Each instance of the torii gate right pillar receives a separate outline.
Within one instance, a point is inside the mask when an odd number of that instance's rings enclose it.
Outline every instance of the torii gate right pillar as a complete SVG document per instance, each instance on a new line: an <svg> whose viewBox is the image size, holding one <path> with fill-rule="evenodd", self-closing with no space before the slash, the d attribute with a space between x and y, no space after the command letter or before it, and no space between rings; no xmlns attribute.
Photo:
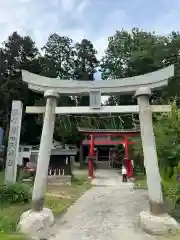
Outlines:
<svg viewBox="0 0 180 240"><path fill-rule="evenodd" d="M173 229L177 229L177 223L175 220L165 213L162 190L161 187L161 180L158 163L155 139L153 128L152 117L152 113L151 108L149 104L149 98L151 94L151 90L147 87L140 87L135 94L139 107L139 114L141 134L142 143L144 158L144 165L146 170L146 174L149 197L150 212L144 211L140 213L140 225L142 229L148 232L155 234L163 234L166 230L168 231L170 227Z"/></svg>

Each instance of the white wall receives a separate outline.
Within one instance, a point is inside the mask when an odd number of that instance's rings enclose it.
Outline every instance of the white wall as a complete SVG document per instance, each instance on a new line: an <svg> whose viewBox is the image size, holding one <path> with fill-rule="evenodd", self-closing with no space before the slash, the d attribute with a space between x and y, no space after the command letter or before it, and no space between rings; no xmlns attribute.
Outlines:
<svg viewBox="0 0 180 240"><path fill-rule="evenodd" d="M19 155L18 160L19 160L18 163L20 165L24 164L23 163L23 158L29 158L30 160L32 146L28 145L20 145L19 148L19 153L18 157Z"/></svg>

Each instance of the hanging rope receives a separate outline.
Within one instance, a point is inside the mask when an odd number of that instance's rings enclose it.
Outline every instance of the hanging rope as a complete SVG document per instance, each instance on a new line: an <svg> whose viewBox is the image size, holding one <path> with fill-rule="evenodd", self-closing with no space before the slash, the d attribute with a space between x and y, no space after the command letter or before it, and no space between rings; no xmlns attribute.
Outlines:
<svg viewBox="0 0 180 240"><path fill-rule="evenodd" d="M79 129L108 129L127 130L125 129L131 130L129 129L135 130L139 130L139 121L138 114L124 114L126 115L113 114L113 116L110 112L110 114L102 115L95 115L91 116L87 115L66 115L64 116L58 115L59 123L60 127L68 131L74 126Z"/></svg>

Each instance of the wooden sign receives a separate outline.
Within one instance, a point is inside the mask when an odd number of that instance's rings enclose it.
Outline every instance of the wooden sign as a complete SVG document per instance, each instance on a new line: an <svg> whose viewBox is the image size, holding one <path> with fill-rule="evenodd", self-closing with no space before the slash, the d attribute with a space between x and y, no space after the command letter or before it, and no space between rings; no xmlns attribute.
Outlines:
<svg viewBox="0 0 180 240"><path fill-rule="evenodd" d="M89 95L90 97L90 107L93 109L100 109L101 107L101 92L99 91L90 91Z"/></svg>

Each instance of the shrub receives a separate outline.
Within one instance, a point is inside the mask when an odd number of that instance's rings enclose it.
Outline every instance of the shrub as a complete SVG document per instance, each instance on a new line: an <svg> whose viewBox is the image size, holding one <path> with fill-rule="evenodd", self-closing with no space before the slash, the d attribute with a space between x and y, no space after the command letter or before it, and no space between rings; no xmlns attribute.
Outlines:
<svg viewBox="0 0 180 240"><path fill-rule="evenodd" d="M29 201L31 198L31 190L29 186L25 184L19 183L17 183L13 185L5 185L0 187L0 202L3 203L16 203L29 202Z"/></svg>
<svg viewBox="0 0 180 240"><path fill-rule="evenodd" d="M24 171L21 173L20 180L32 178L34 179L36 174L36 172L26 172Z"/></svg>
<svg viewBox="0 0 180 240"><path fill-rule="evenodd" d="M163 181L162 184L163 196L164 194L165 202L168 203L166 202L170 203L170 206L168 208L169 214L170 214L175 218L180 221L180 185L179 183L175 183Z"/></svg>
<svg viewBox="0 0 180 240"><path fill-rule="evenodd" d="M9 216L2 216L0 222L0 231L3 232L4 232L8 233L13 232L16 230L17 223L11 215L11 217Z"/></svg>
<svg viewBox="0 0 180 240"><path fill-rule="evenodd" d="M165 197L167 196L168 197L174 201L176 202L176 201L180 199L180 185L179 183L175 183L171 182L162 181L162 190Z"/></svg>

